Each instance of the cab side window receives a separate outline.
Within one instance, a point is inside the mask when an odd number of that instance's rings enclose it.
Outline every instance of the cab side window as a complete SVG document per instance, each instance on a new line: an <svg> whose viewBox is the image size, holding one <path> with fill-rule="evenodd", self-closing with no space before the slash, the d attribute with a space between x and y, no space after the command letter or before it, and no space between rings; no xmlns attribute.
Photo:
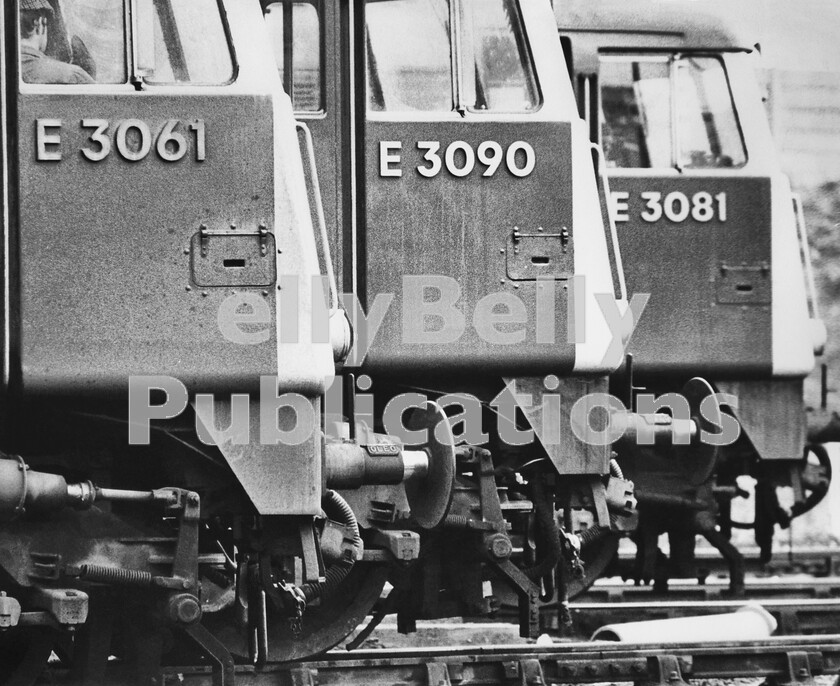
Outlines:
<svg viewBox="0 0 840 686"><path fill-rule="evenodd" d="M708 57L690 57L679 60L677 64L677 76L675 85L679 136L678 161L681 166L687 168L734 167L741 166L746 162L744 147L723 64L719 59Z"/></svg>
<svg viewBox="0 0 840 686"><path fill-rule="evenodd" d="M670 68L666 58L660 60L618 61L602 61L599 76L601 91L601 132L603 148L609 167L671 167L671 110Z"/></svg>
<svg viewBox="0 0 840 686"><path fill-rule="evenodd" d="M602 56L599 75L601 140L608 166L616 168L728 168L746 164L746 153L723 63L718 58L707 56L643 55L625 56Z"/></svg>
<svg viewBox="0 0 840 686"><path fill-rule="evenodd" d="M128 44L126 0L19 0L19 16L21 80L26 83L59 84L125 84L129 81L156 84L184 83L218 85L230 82L234 77L234 64L223 18L217 0L135 0L135 15L131 19L133 42Z"/></svg>
<svg viewBox="0 0 840 686"><path fill-rule="evenodd" d="M464 83L464 99L469 109L517 112L534 110L539 103L535 77L517 7L513 0L461 0L462 48L465 54Z"/></svg>
<svg viewBox="0 0 840 686"><path fill-rule="evenodd" d="M125 17L123 0L19 0L20 79L25 83L58 84L124 83L127 79Z"/></svg>
<svg viewBox="0 0 840 686"><path fill-rule="evenodd" d="M539 108L539 94L517 0L368 0L365 5L368 109L372 111L407 112L528 112Z"/></svg>
<svg viewBox="0 0 840 686"><path fill-rule="evenodd" d="M381 2L367 2L365 8L367 44L366 49L368 84L368 108L372 111L449 111L453 108L452 89L452 68L450 60L450 12L447 0L388 0Z"/></svg>
<svg viewBox="0 0 840 686"><path fill-rule="evenodd" d="M300 113L323 111L323 85L321 55L321 22L318 9L314 3L300 1L294 2L272 2L265 9L265 18L274 51L277 68L286 91L292 100L294 111Z"/></svg>
<svg viewBox="0 0 840 686"><path fill-rule="evenodd" d="M223 20L216 0L137 0L140 7L138 32L140 36L138 73L147 83L156 84L186 83L216 85L228 83L234 76L234 66Z"/></svg>

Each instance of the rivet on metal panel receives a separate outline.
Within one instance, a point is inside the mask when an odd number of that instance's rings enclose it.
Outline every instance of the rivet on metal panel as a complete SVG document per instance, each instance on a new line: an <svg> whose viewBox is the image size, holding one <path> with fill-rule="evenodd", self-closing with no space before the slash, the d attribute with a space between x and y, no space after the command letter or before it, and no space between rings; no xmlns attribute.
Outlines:
<svg viewBox="0 0 840 686"><path fill-rule="evenodd" d="M192 287L188 285L185 288L186 291L188 292L192 290Z"/></svg>
<svg viewBox="0 0 840 686"><path fill-rule="evenodd" d="M184 248L183 253L186 255L190 254L190 250L187 246L187 248Z"/></svg>
<svg viewBox="0 0 840 686"><path fill-rule="evenodd" d="M207 297L208 296L208 292L206 291L202 291L201 294L203 297Z"/></svg>
<svg viewBox="0 0 840 686"><path fill-rule="evenodd" d="M230 223L230 229L232 230L236 230L237 228L237 227L236 223L232 223L234 222Z"/></svg>

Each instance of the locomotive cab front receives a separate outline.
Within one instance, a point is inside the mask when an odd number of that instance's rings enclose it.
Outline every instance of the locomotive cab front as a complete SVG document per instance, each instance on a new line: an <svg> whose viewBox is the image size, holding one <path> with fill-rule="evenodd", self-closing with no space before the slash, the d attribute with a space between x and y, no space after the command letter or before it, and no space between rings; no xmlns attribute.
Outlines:
<svg viewBox="0 0 840 686"><path fill-rule="evenodd" d="M693 376L705 377L723 397L727 414L737 421L739 440L705 451L704 466L658 462L665 454L651 447L630 449L619 460L638 487L641 517L636 575L667 580L668 571L656 563L656 536L670 531L673 572L693 576L693 534L704 534L728 558L735 588L743 581L743 560L729 541L731 499L741 492L734 484L737 476L746 472L756 477L756 537L767 556L775 522L788 523L775 497L776 486L795 485L794 513L804 511L825 492L824 465L810 468L806 462L803 382L825 340L824 328L818 319L813 288L806 290L807 240L796 219L790 185L780 167L755 73L756 48L699 3L674 3L666 8L646 2L600 4L596 7L574 2L557 6L555 14L582 112L586 113L592 139L602 145L611 189L611 210L618 230L630 292L651 294L648 304L627 351L633 355L620 377L626 387L659 397L676 392Z"/></svg>
<svg viewBox="0 0 840 686"><path fill-rule="evenodd" d="M522 632L536 632L535 579L552 576L552 560L568 571L562 597L597 578L617 540L608 513L615 505L599 481L609 473L609 441L589 441L584 420L607 391L607 375L619 365L633 318L626 304L617 240L605 222L585 127L578 114L547 4L531 0L374 0L346 4L301 0L263 2L280 72L297 113L311 131L324 200L323 211L357 344L343 365L345 394L354 406L338 415L333 440L370 431L400 434L400 416L414 404L434 399L447 412L456 441L453 494L444 496L443 517L421 534L420 558L393 581L406 589L390 601L408 627L418 618L489 613L510 596L523 607ZM375 541L410 519L401 495L380 488L344 494ZM559 527L546 523L564 512L570 541L597 517L592 546L583 552L571 542L566 560L549 531L534 551L520 543L536 511L559 540ZM511 534L491 534L489 520L499 529L512 527ZM500 470L496 478L482 459Z"/></svg>
<svg viewBox="0 0 840 686"><path fill-rule="evenodd" d="M2 676L11 679L46 663L52 645L79 627L74 670L88 683L103 682L110 654L128 675L158 668L164 624L177 632L175 653L197 649L227 670L233 668L229 652L200 621L202 615L231 607L237 585L230 580L249 575L245 539L256 541L264 534L251 530L263 516L274 540L290 540L292 558L307 543L307 571L299 564L300 582L319 582L324 567L316 552L313 521L323 510L320 400L335 371L318 246L310 216L302 159L289 97L283 92L259 4L217 1L23 0L3 4L2 34L3 366L2 452L0 461L0 586L15 609L9 640L2 639ZM147 649L158 655L157 666L138 662ZM238 602L247 602L245 581Z"/></svg>

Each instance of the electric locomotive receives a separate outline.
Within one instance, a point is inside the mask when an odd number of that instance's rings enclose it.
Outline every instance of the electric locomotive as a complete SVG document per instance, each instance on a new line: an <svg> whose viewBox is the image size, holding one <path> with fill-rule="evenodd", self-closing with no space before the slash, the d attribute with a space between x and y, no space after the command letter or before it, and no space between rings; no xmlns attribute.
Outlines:
<svg viewBox="0 0 840 686"><path fill-rule="evenodd" d="M236 2L229 0L21 0L4 5L2 17L3 341L0 483L0 661L5 680L32 681L54 653L54 666L82 683L149 682L163 664L212 666L217 683L231 683L236 660L258 666L316 655L343 640L367 615L396 611L406 631L421 617L492 614L508 598L519 605L522 634L537 633L539 598L557 597L561 606L602 571L636 518L633 485L611 458L610 418L639 434L659 420L615 407L606 392L639 312L626 300L618 239L605 220L603 186L596 177L585 124L578 115L549 6L537 0L412 0ZM680 425L693 436L679 458L690 461L711 429L722 427L719 404L708 384L689 379L690 412Z"/></svg>
<svg viewBox="0 0 840 686"><path fill-rule="evenodd" d="M608 375L622 362L624 343L643 312L641 301L626 302L621 252L608 220L603 179L592 173L594 149L576 109L555 32L544 30L551 9L541 3L500 0L377 0L343 9L307 0L263 3L280 73L297 115L311 130L322 192L324 205L314 213L328 227L337 280L353 298L347 304L357 343L342 368L343 390L331 389L341 411L327 414L334 437L400 433L394 421L408 407L431 399L446 412L456 446L451 492L441 494L438 520L427 522L412 562L389 576L394 589L374 611L375 619L396 611L401 629L410 631L417 619L491 614L508 601L519 605L522 634L538 632L537 599L556 598L563 622L570 622L567 601L601 575L617 549L619 538L636 527L634 487L611 457L613 443L654 433L659 441L671 444L677 427L691 436L675 448L679 462L692 461L724 428L716 393L701 379L685 379L686 414L676 419L633 412L609 393ZM374 541L400 530L414 486L380 484L342 492Z"/></svg>
<svg viewBox="0 0 840 686"><path fill-rule="evenodd" d="M548 6L534 0L409 0L250 3L226 1L18 0L2 12L3 342L0 483L0 678L17 683L35 680L49 658L79 683L149 682L162 663L212 666L217 683L231 683L235 660L259 665L316 655L345 638L371 611L398 610L405 629L422 616L491 614L507 594L520 605L522 633L536 633L538 598L556 592L565 599L605 564L619 531L633 527L633 486L610 465L609 441L589 441L590 420L631 329L617 242L605 224L584 124L577 115Z"/></svg>
<svg viewBox="0 0 840 686"><path fill-rule="evenodd" d="M805 272L809 265L807 238L786 177L780 168L754 70L758 48L697 3L667 4L562 2L555 5L557 24L582 115L587 119L592 140L600 142L611 189L611 213L618 232L630 292L651 294L630 344L628 362L613 384L634 405L647 393L647 408L669 412L667 394L676 392L688 378L701 375L729 397L724 409L740 427L740 438L732 444L697 454L694 462L681 464L668 458L669 448L635 445L619 446L618 462L634 483L640 508L636 563L620 573L667 587L668 576L695 576L694 549L696 535L704 535L729 561L733 590L743 585L743 558L729 540L733 526L753 527L764 559L770 560L774 527L811 508L826 493L831 469L822 446L805 446L803 383L825 341L825 329L818 317L813 282L806 288ZM736 481L743 474L756 478L754 523L732 521L732 500L748 494ZM793 500L782 508L777 489L792 486ZM657 539L666 532L671 540L669 557L660 552Z"/></svg>

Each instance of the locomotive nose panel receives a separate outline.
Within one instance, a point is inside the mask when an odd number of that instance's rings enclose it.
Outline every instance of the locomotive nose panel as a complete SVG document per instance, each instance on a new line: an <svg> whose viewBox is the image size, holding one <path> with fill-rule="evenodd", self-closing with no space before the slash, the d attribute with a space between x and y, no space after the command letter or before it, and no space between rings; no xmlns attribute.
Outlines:
<svg viewBox="0 0 840 686"><path fill-rule="evenodd" d="M254 290L273 314L275 274L273 156L263 142L273 140L273 105L270 97L172 96L124 93L105 96L25 94L19 100L21 209L16 238L20 256L20 372L24 392L89 393L124 391L129 375L167 373L191 387L212 388L258 384L258 374L277 373L276 334L272 316L263 325L263 342L247 346L227 338L217 322L227 299Z"/></svg>
<svg viewBox="0 0 840 686"><path fill-rule="evenodd" d="M671 178L652 176L642 178L612 177L611 184L629 291L652 294L628 348L640 370L677 373L686 370L720 371L724 365L733 373L768 374L772 368L771 268L772 264L769 236L771 223L770 179L740 177L736 183L724 178Z"/></svg>
<svg viewBox="0 0 840 686"><path fill-rule="evenodd" d="M571 134L569 124L493 122L489 123L368 121L366 132L366 189L365 284L369 308L378 295L393 294L392 304L366 360L370 369L404 368L408 362L418 371L453 369L517 370L534 372L570 370L574 363L574 344L567 341L569 286L573 268L575 234L572 229Z"/></svg>

